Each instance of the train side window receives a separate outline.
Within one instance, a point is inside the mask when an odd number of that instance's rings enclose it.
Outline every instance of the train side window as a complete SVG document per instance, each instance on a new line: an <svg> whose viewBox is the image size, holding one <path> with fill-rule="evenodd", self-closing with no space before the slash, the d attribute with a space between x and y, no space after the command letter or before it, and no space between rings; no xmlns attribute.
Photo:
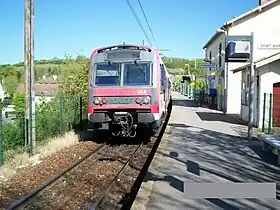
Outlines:
<svg viewBox="0 0 280 210"><path fill-rule="evenodd" d="M154 73L153 65L151 62L150 67L150 84L153 85Z"/></svg>
<svg viewBox="0 0 280 210"><path fill-rule="evenodd" d="M161 64L161 91L162 91L164 95L164 99L165 101L165 97L166 83L165 85L166 75L165 68L163 64Z"/></svg>
<svg viewBox="0 0 280 210"><path fill-rule="evenodd" d="M163 83L165 79L166 75L165 73L165 69L163 64L161 64L161 82Z"/></svg>

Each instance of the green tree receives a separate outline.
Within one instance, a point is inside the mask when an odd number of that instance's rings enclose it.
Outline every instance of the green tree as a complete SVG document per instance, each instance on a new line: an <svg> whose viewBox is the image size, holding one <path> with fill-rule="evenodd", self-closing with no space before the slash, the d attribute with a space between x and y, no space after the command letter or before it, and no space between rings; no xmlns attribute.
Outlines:
<svg viewBox="0 0 280 210"><path fill-rule="evenodd" d="M4 83L3 85L6 92L11 96L13 95L17 87L18 83L18 81L17 76L12 75L10 76L5 77Z"/></svg>
<svg viewBox="0 0 280 210"><path fill-rule="evenodd" d="M87 100L88 80L89 64L89 60L85 58L81 57L79 57L76 59L71 58L70 56L66 56L65 63L59 65L59 73L60 73L59 77L60 89L63 93L80 94L85 99L83 100Z"/></svg>
<svg viewBox="0 0 280 210"><path fill-rule="evenodd" d="M12 104L15 105L17 111L19 112L23 112L25 108L25 97L24 93L16 92L15 92L12 99Z"/></svg>

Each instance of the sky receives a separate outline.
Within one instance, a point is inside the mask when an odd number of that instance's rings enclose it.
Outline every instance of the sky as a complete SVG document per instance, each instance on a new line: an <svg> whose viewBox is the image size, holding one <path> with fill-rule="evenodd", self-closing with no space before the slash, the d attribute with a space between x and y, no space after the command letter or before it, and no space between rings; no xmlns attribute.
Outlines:
<svg viewBox="0 0 280 210"><path fill-rule="evenodd" d="M125 43L139 44L145 39L145 44L149 44L127 4L125 0L35 0L34 37L35 41L34 52L35 59L49 59L55 57L64 57L65 53L75 56L79 54L89 56L94 48L127 42ZM250 10L258 6L259 0L148 0L141 0L142 5L146 14L148 20L156 39L156 44L153 40L150 32L140 8L137 0L129 0L149 37L153 45L160 49L167 49L171 51L162 53L166 56L189 58L200 57L204 56L203 46L221 25L232 18ZM13 63L23 61L24 0L0 0L0 64Z"/></svg>

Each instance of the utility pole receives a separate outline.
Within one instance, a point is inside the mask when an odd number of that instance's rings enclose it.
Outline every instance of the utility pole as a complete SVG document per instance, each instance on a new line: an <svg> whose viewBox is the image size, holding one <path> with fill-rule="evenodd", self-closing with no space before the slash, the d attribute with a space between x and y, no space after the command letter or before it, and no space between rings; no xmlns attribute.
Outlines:
<svg viewBox="0 0 280 210"><path fill-rule="evenodd" d="M195 65L194 69L195 73L195 81L194 94L193 93L194 97L193 97L196 101L197 87L197 66L196 57L195 60Z"/></svg>
<svg viewBox="0 0 280 210"><path fill-rule="evenodd" d="M227 93L228 87L228 67L229 67L227 62L224 62L224 81L223 96L224 94L223 101L223 114L226 114L227 112L227 104L228 98L226 97L228 97ZM227 39L226 38L228 35L228 31L226 31L228 30L224 31L225 39L224 48L226 52L227 43Z"/></svg>
<svg viewBox="0 0 280 210"><path fill-rule="evenodd" d="M34 80L34 0L25 0L25 9L24 14L25 12L24 19L25 17L24 24L24 42L25 40L24 47L24 51L25 79L26 95L25 99L26 105L26 111L25 118L26 116L25 124L27 133L26 136L28 140L29 150L30 155L33 155L36 145L35 121L35 103Z"/></svg>
<svg viewBox="0 0 280 210"><path fill-rule="evenodd" d="M190 95L190 86L188 81L187 83L187 92L188 98ZM187 70L187 75L190 76L190 65L188 64L186 64L184 65L188 67ZM184 84L185 84L185 83L184 82Z"/></svg>
<svg viewBox="0 0 280 210"><path fill-rule="evenodd" d="M24 5L24 61L25 79L25 84L24 82L25 90L25 146L29 145L28 144L29 134L28 136L29 113L29 70L30 68L27 56L28 52L28 45L30 37L27 35L30 34L30 27L28 18L31 16L26 13L30 12L28 4L28 1L25 0Z"/></svg>
<svg viewBox="0 0 280 210"><path fill-rule="evenodd" d="M249 96L249 113L248 130L248 140L251 140L252 138L253 131L254 113L254 94L255 78L255 74L254 57L254 32L251 33L251 37L250 50L251 50L250 55L250 79Z"/></svg>

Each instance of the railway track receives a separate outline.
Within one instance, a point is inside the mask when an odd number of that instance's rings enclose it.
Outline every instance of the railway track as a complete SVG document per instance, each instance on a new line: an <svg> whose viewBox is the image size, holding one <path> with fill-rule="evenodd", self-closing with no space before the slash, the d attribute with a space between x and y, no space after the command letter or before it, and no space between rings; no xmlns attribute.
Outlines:
<svg viewBox="0 0 280 210"><path fill-rule="evenodd" d="M52 178L46 182L44 183L39 187L35 189L25 196L13 203L8 209L10 210L18 208L23 207L26 202L30 200L40 193L41 192L48 187L53 184L64 176L65 174L73 169L83 162L88 159L93 155L107 145L104 143L103 143L90 153L81 159L78 160L72 165L68 168L56 175Z"/></svg>
<svg viewBox="0 0 280 210"><path fill-rule="evenodd" d="M130 167L134 170L141 171L142 167L133 164L133 160L137 158L142 148L144 151L143 142L139 145L121 145L117 146L111 145L105 143L100 145L91 153L76 162L70 167L53 177L53 178L42 185L11 205L8 209L100 209L105 202L106 198L109 197L110 192L116 185L125 170ZM162 132L166 123L163 123L157 133L151 137L151 143L145 146L146 150L150 145L148 156L159 136Z"/></svg>
<svg viewBox="0 0 280 210"><path fill-rule="evenodd" d="M22 198L11 205L8 209L69 209L73 204L77 206L82 206L83 201L79 201L79 195L81 192L89 196L83 200L91 201L91 196L95 200L96 195L102 194L103 190L107 185L105 178L109 181L117 179L116 173L118 171L117 175L119 175L132 158L135 153L140 149L142 145L136 145L112 146L104 143L84 158L78 161L69 168L57 175L47 182L41 185L41 186ZM99 172L102 171L111 171L109 170L115 171L108 176ZM93 189L86 189L90 187L96 189L93 194L89 191ZM98 181L104 182L104 185L99 185ZM91 183L93 179L97 181L96 183ZM95 174L98 176L94 178Z"/></svg>
<svg viewBox="0 0 280 210"><path fill-rule="evenodd" d="M135 150L131 156L125 163L121 169L116 175L114 179L110 182L107 188L105 188L98 198L95 203L89 205L89 209L92 210L94 210L100 207L104 200L115 183L117 179L118 179L121 174L129 164L138 150L142 147L143 143L140 144Z"/></svg>

